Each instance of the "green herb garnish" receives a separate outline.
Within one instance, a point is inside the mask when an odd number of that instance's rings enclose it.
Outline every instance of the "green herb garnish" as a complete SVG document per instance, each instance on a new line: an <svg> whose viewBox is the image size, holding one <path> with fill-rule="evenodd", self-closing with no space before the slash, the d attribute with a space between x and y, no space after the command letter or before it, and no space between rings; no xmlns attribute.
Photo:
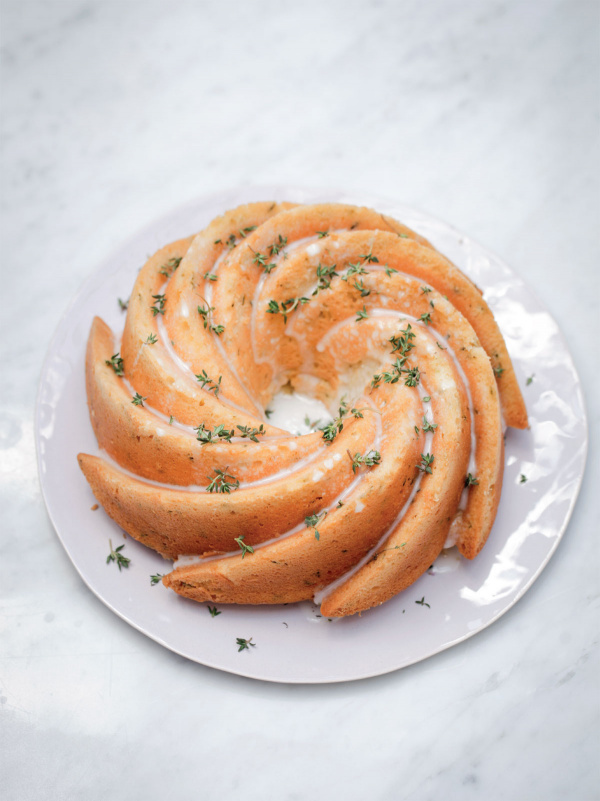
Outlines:
<svg viewBox="0 0 600 801"><path fill-rule="evenodd" d="M124 365L123 361L118 352L112 356L110 360L105 360L105 364L113 369L117 376L121 377L125 374L123 369Z"/></svg>
<svg viewBox="0 0 600 801"><path fill-rule="evenodd" d="M228 468L227 467L223 470L214 468L215 475L214 477L208 476L210 480L207 490L209 492L225 493L229 494L231 491L239 488L240 482L231 474L227 473Z"/></svg>
<svg viewBox="0 0 600 801"><path fill-rule="evenodd" d="M106 563L115 562L119 569L120 572L122 568L128 568L131 560L123 555L121 552L125 545L121 545L114 549L113 548L111 539L109 539L110 552L106 560Z"/></svg>

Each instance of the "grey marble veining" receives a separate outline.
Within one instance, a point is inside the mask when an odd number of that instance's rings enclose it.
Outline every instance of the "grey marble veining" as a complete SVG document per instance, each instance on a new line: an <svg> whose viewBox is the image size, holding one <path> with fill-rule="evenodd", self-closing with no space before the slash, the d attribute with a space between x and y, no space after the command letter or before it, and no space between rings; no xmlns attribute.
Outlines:
<svg viewBox="0 0 600 801"><path fill-rule="evenodd" d="M193 793L205 799L449 799L588 801L598 798L598 513L597 406L599 98L598 3L581 0L486 2L213 2L4 0L1 10L2 68L2 376L0 422L2 534L0 541L0 775L6 799L151 798ZM582 377L591 425L590 458L579 502L560 549L529 593L495 625L458 647L392 675L352 684L312 687L267 685L210 670L185 661L138 634L100 604L80 581L51 528L38 489L32 422L36 385L49 338L70 298L96 265L135 230L188 199L228 187L264 183L331 186L383 195L438 215L497 252L526 279L558 320Z"/></svg>

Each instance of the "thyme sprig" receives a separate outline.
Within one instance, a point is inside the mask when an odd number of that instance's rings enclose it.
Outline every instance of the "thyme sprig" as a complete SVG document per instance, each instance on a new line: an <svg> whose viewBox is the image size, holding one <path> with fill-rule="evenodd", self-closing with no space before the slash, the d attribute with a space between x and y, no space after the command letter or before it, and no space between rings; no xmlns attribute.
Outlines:
<svg viewBox="0 0 600 801"><path fill-rule="evenodd" d="M145 341L145 344L153 345L154 344L158 341L158 337L153 333L150 333Z"/></svg>
<svg viewBox="0 0 600 801"><path fill-rule="evenodd" d="M415 603L422 606L427 606L425 607L431 608L429 603L426 602L424 596L419 600L415 601Z"/></svg>
<svg viewBox="0 0 600 801"><path fill-rule="evenodd" d="M280 234L275 242L269 246L268 250L271 257L277 256L286 245L288 241L287 237L284 237Z"/></svg>
<svg viewBox="0 0 600 801"><path fill-rule="evenodd" d="M204 329L207 329L213 332L217 335L221 335L225 329L223 325L214 325L212 317L212 313L215 309L215 306L210 306L206 300L202 298L204 302L202 305L198 305L197 310L202 319Z"/></svg>
<svg viewBox="0 0 600 801"><path fill-rule="evenodd" d="M398 383L403 374L406 376L404 382L406 386L413 387L418 386L420 379L420 372L418 367L409 368L404 366L406 360L398 357L392 365L392 369L381 374L374 375L370 387L375 388L382 382L392 384Z"/></svg>
<svg viewBox="0 0 600 801"><path fill-rule="evenodd" d="M363 455L356 453L353 457L349 450L347 452L351 461L353 473L356 473L361 466L371 467L381 463L381 453L375 450L370 450L367 454Z"/></svg>
<svg viewBox="0 0 600 801"><path fill-rule="evenodd" d="M155 301L151 307L152 312L155 317L159 314L164 315L164 309L166 301L166 296L163 294L159 294L151 296Z"/></svg>
<svg viewBox="0 0 600 801"><path fill-rule="evenodd" d="M150 576L150 582L152 586L159 584L163 576L163 574L157 574L159 573Z"/></svg>
<svg viewBox="0 0 600 801"><path fill-rule="evenodd" d="M212 429L205 427L203 423L193 429L197 432L197 440L204 445L222 439L228 442L230 442L235 433L233 429L229 430L225 428L224 424L217 425Z"/></svg>
<svg viewBox="0 0 600 801"><path fill-rule="evenodd" d="M281 314L286 325L288 316L300 306L309 302L309 298L303 297L299 297L297 298L291 298L285 301L282 301L280 305L276 300L269 300L268 304L267 313L274 314Z"/></svg>
<svg viewBox="0 0 600 801"><path fill-rule="evenodd" d="M363 281L356 278L353 283L353 287L359 291L362 297L366 297L371 294L371 290L365 287Z"/></svg>
<svg viewBox="0 0 600 801"><path fill-rule="evenodd" d="M317 528L317 526L320 522L320 521L324 520L328 513L327 511L323 511L323 512L305 517L305 523L307 528L313 528L315 537L316 540L320 540L320 533Z"/></svg>
<svg viewBox="0 0 600 801"><path fill-rule="evenodd" d="M214 240L214 244L225 244L230 250L236 247L237 243L237 237L235 233L231 233L224 243L222 239ZM249 226L238 230L238 234L240 239L244 239L250 233L255 230L257 226Z"/></svg>
<svg viewBox="0 0 600 801"><path fill-rule="evenodd" d="M336 264L331 265L329 266L319 263L316 270L319 281L317 286L311 295L316 296L319 292L330 288L332 279L339 275L336 270Z"/></svg>
<svg viewBox="0 0 600 801"><path fill-rule="evenodd" d="M128 299L124 301L120 298L118 298L118 304L121 311L126 311L128 308L129 303L129 299Z"/></svg>
<svg viewBox="0 0 600 801"><path fill-rule="evenodd" d="M344 423L344 420L349 413L356 418L361 418L365 416L361 413L364 409L351 408L349 411L347 401L341 401L338 411L338 416L332 421L320 429L323 433L323 439L329 442L334 440L338 433L342 431ZM367 407L370 411L370 407Z"/></svg>
<svg viewBox="0 0 600 801"><path fill-rule="evenodd" d="M325 231L317 231L316 233L319 239L321 239L326 237L329 235L329 231L327 230Z"/></svg>
<svg viewBox="0 0 600 801"><path fill-rule="evenodd" d="M342 280L346 281L353 276L358 275L364 275L368 274L368 270L359 262L354 263L349 263L346 272L342 277Z"/></svg>
<svg viewBox="0 0 600 801"><path fill-rule="evenodd" d="M438 425L434 423L429 422L426 417L427 416L423 416L423 418L422 431L425 433L429 432L433 432L437 429Z"/></svg>
<svg viewBox="0 0 600 801"><path fill-rule="evenodd" d="M259 442L258 437L264 435L266 432L262 423L259 428L247 426L243 426L239 425L236 426L240 433L236 436L243 438L247 438L254 442Z"/></svg>
<svg viewBox="0 0 600 801"><path fill-rule="evenodd" d="M359 256L365 263L379 263L379 261L377 257L372 254L372 250L370 250L368 254L363 254Z"/></svg>
<svg viewBox="0 0 600 801"><path fill-rule="evenodd" d="M212 607L209 604L207 607L210 614L213 618L221 614L221 611L218 611L216 606Z"/></svg>
<svg viewBox="0 0 600 801"><path fill-rule="evenodd" d="M223 470L214 468L215 477L207 476L211 480L207 486L207 491L211 493L213 492L230 494L232 490L235 490L239 488L240 482L231 474L227 473L228 467Z"/></svg>
<svg viewBox="0 0 600 801"><path fill-rule="evenodd" d="M204 273L203 277L205 281L214 282L216 282L218 277L216 274L212 273L208 271Z"/></svg>
<svg viewBox="0 0 600 801"><path fill-rule="evenodd" d="M117 565L120 572L124 568L128 568L131 560L123 555L121 552L125 546L123 544L114 549L110 538L109 540L110 552L106 560L107 565L108 564L114 561Z"/></svg>
<svg viewBox="0 0 600 801"><path fill-rule="evenodd" d="M434 455L429 453L425 454L421 454L421 462L417 465L417 469L425 473L432 474L432 465L434 461Z"/></svg>
<svg viewBox="0 0 600 801"><path fill-rule="evenodd" d="M240 546L242 553L242 561L247 553L254 554L254 548L251 546L244 543L245 535L241 535L233 540Z"/></svg>
<svg viewBox="0 0 600 801"><path fill-rule="evenodd" d="M388 265L384 265L383 268L387 276L387 277L391 277L393 273L398 273L398 270L394 268L389 267Z"/></svg>
<svg viewBox="0 0 600 801"><path fill-rule="evenodd" d="M252 638L247 639L241 638L236 638L236 643L239 647L238 648L238 652L240 652L247 649L248 650L252 647L256 647L256 644L252 642Z"/></svg>
<svg viewBox="0 0 600 801"><path fill-rule="evenodd" d="M465 480L465 487L467 487L474 486L479 484L479 480L469 472Z"/></svg>
<svg viewBox="0 0 600 801"><path fill-rule="evenodd" d="M131 401L133 405L144 407L144 401L148 398L142 396L137 392L136 392Z"/></svg>
<svg viewBox="0 0 600 801"><path fill-rule="evenodd" d="M363 320L368 318L368 312L367 312L365 304L363 304L363 309L358 311L357 312L356 322L359 322Z"/></svg>
<svg viewBox="0 0 600 801"><path fill-rule="evenodd" d="M173 257L168 260L165 264L160 267L159 273L168 278L172 275L172 274L178 267L182 261L182 257Z"/></svg>
<svg viewBox="0 0 600 801"><path fill-rule="evenodd" d="M209 392L213 392L217 398L221 387L222 376L219 376L216 382L210 378L204 369L203 369L201 373L195 375L196 378L201 385L202 388Z"/></svg>
<svg viewBox="0 0 600 801"><path fill-rule="evenodd" d="M124 376L124 365L123 360L118 352L109 359L110 360L105 360L105 364L113 369L117 376L121 377Z"/></svg>
<svg viewBox="0 0 600 801"><path fill-rule="evenodd" d="M269 257L258 252L250 248L251 252L254 254L253 263L261 267L266 274L270 274L275 267L276 267L276 263L269 263Z"/></svg>
<svg viewBox="0 0 600 801"><path fill-rule="evenodd" d="M431 321L431 313L427 312L420 315L419 320L425 324L425 325L429 325Z"/></svg>

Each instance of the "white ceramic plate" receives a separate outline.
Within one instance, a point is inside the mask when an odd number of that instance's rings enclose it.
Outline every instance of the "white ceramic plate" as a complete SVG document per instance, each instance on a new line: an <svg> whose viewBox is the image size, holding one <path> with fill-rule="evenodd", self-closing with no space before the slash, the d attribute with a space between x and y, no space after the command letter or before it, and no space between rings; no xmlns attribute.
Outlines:
<svg viewBox="0 0 600 801"><path fill-rule="evenodd" d="M524 594L547 564L567 526L582 481L587 445L587 425L580 382L558 326L521 279L493 255L447 225L424 214L378 198L277 187L239 189L194 202L153 223L120 248L90 277L68 308L51 343L42 371L36 414L36 438L41 484L48 511L62 544L86 584L112 610L138 630L177 653L208 666L262 680L302 683L338 682L383 674L423 659L468 638L498 619ZM107 565L108 539L122 545L124 534L102 509L90 510L95 500L76 462L77 452L95 453L97 446L88 417L84 377L85 345L93 315L99 315L118 332L125 322L116 298L128 298L138 270L148 255L170 241L202 229L214 216L243 202L271 199L303 202L338 201L368 205L397 218L426 237L482 288L504 335L526 398L531 428L522 432L509 429L506 438L506 463L503 492L497 519L485 549L472 563L460 558L452 550L441 556L432 570L392 601L358 617L331 621L318 617L318 608L309 602L286 606L250 607L221 606L221 614L212 618L206 606L183 599L161 585L150 586L150 574L169 572L164 559L127 537L124 553L132 559L129 569L120 572L114 564ZM256 647L238 653L237 638L251 638Z"/></svg>

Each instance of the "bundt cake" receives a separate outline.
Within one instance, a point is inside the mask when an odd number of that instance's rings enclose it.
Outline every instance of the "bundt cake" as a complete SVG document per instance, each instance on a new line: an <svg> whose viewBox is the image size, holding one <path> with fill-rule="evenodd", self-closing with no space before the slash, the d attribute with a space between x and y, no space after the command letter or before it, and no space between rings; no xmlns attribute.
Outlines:
<svg viewBox="0 0 600 801"><path fill-rule="evenodd" d="M347 616L381 604L414 582L447 546L455 543L463 557L474 559L487 540L499 503L503 471L503 425L526 428L526 409L502 335L479 289L425 239L393 219L370 209L338 204L252 203L227 212L194 237L173 242L154 254L140 271L130 298L124 331L119 340L101 319L94 318L87 346L86 381L90 417L100 450L98 455L79 454L79 464L96 497L109 515L132 537L176 563L162 582L179 594L198 601L246 604L276 604L315 599L325 617ZM267 412L272 398L283 390L314 398L325 404L331 415L324 425L301 436L271 425Z"/></svg>

